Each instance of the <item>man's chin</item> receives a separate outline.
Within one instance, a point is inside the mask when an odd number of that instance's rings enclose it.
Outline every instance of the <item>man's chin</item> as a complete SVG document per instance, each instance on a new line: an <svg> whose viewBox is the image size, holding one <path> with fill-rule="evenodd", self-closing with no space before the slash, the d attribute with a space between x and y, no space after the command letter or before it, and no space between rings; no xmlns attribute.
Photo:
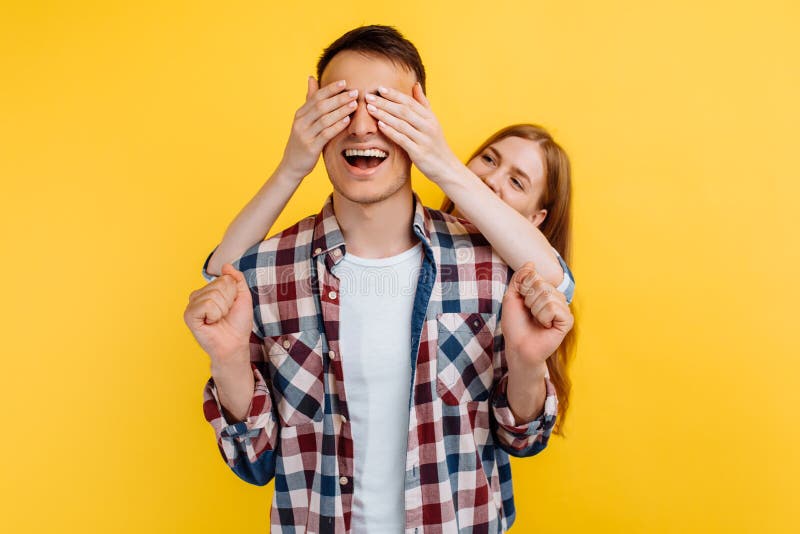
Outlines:
<svg viewBox="0 0 800 534"><path fill-rule="evenodd" d="M408 182L408 178L402 178L391 184L381 186L380 184L374 183L350 183L345 186L332 182L335 191L346 200L356 204L365 205L375 204L386 200L399 193Z"/></svg>

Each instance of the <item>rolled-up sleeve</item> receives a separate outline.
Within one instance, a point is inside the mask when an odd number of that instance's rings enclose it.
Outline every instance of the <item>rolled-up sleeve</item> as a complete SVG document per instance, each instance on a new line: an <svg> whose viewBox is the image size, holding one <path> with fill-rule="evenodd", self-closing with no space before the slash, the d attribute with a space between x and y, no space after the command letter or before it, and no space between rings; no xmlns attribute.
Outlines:
<svg viewBox="0 0 800 534"><path fill-rule="evenodd" d="M261 364L251 361L255 384L246 420L231 424L225 418L213 376L206 382L203 394L203 409L205 418L213 427L218 447L223 459L238 476L250 484L265 485L274 477L275 454L279 432L279 424L275 413L269 384L264 377L265 370ZM262 346L263 342L255 333L251 333L251 354L263 354Z"/></svg>
<svg viewBox="0 0 800 534"><path fill-rule="evenodd" d="M575 286L575 281L574 276L567 264L555 248L552 249L555 253L564 273L562 281L556 289L565 295L566 300L568 304L571 304L574 296Z"/></svg>
<svg viewBox="0 0 800 534"><path fill-rule="evenodd" d="M203 395L203 410L205 418L213 428L219 450L224 460L237 476L249 483L257 485L265 485L274 477L275 463L275 452L277 448L280 428L271 392L268 369L268 360L265 355L263 333L255 313L258 306L258 292L250 286L254 309L254 320L249 340L250 362L254 378L254 387L246 419L240 422L229 423L225 418L214 379L210 377L205 385ZM202 273L209 282L218 277L207 273L207 267L212 251L203 266ZM239 270L242 258L238 258L231 264ZM247 280L253 279L246 275Z"/></svg>
<svg viewBox="0 0 800 534"><path fill-rule="evenodd" d="M517 424L508 402L507 390L508 382L508 373L506 372L497 384L492 392L491 402L492 418L492 430L501 448L512 456L532 456L542 451L546 447L556 422L556 416L558 412L558 399L556 395L556 389L549 377L545 377L546 395L542 412L539 416L532 420Z"/></svg>

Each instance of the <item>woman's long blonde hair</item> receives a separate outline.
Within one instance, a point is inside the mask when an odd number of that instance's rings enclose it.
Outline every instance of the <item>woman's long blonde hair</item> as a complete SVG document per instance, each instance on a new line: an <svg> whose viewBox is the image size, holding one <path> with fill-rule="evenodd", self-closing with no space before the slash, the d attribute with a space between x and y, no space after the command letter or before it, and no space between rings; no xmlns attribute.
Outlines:
<svg viewBox="0 0 800 534"><path fill-rule="evenodd" d="M515 124L502 129L492 135L470 156L469 161L477 157L489 146L505 137L518 137L536 142L542 151L545 179L545 188L537 209L547 209L547 215L539 229L567 263L571 265L571 167L567 154L545 129L540 126L531 124ZM554 354L547 361L550 378L556 389L558 400L558 417L553 432L562 436L565 418L568 410L571 385L568 370L577 348L577 316L575 324ZM451 213L456 206L446 197L440 210Z"/></svg>

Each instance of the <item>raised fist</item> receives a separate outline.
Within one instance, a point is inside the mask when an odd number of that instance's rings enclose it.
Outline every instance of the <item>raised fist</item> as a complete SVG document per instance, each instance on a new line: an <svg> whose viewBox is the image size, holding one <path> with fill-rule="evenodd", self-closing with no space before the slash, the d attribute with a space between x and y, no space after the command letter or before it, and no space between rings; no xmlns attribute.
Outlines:
<svg viewBox="0 0 800 534"><path fill-rule="evenodd" d="M234 268L229 262L222 266L222 275L200 289L191 292L184 314L184 320L201 347L212 358L212 365L226 366L230 364L249 364L249 340L253 325L252 295L243 274Z"/></svg>

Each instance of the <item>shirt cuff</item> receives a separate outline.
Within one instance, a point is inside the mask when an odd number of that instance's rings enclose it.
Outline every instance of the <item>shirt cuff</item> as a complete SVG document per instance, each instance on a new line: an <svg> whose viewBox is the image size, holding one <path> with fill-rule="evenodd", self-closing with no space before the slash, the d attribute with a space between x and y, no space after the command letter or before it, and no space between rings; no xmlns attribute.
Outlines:
<svg viewBox="0 0 800 534"><path fill-rule="evenodd" d="M251 362L255 384L253 395L244 421L231 424L225 419L215 383L213 377L209 378L204 391L204 416L214 429L221 452L229 465L234 466L240 450L244 450L248 457L249 461L254 462L264 446L261 442L267 440L273 428L277 424L272 412L272 402L266 382L255 364Z"/></svg>
<svg viewBox="0 0 800 534"><path fill-rule="evenodd" d="M526 444L531 436L537 436L541 434L549 434L555 423L558 403L554 384L550 381L549 376L545 376L546 390L546 398L543 411L539 416L529 421L517 424L513 413L509 405L507 395L508 373L506 373L497 384L492 399L492 407L499 429L508 434L509 442L521 441Z"/></svg>
<svg viewBox="0 0 800 534"><path fill-rule="evenodd" d="M208 255L202 267L201 273L205 280L209 282L213 281L219 276L213 275L207 272L207 268L211 257L217 249L219 245L217 245Z"/></svg>
<svg viewBox="0 0 800 534"><path fill-rule="evenodd" d="M562 281L556 289L565 295L568 304L571 304L574 295L575 283L574 277L566 262L554 247L553 250L562 268L564 274Z"/></svg>

